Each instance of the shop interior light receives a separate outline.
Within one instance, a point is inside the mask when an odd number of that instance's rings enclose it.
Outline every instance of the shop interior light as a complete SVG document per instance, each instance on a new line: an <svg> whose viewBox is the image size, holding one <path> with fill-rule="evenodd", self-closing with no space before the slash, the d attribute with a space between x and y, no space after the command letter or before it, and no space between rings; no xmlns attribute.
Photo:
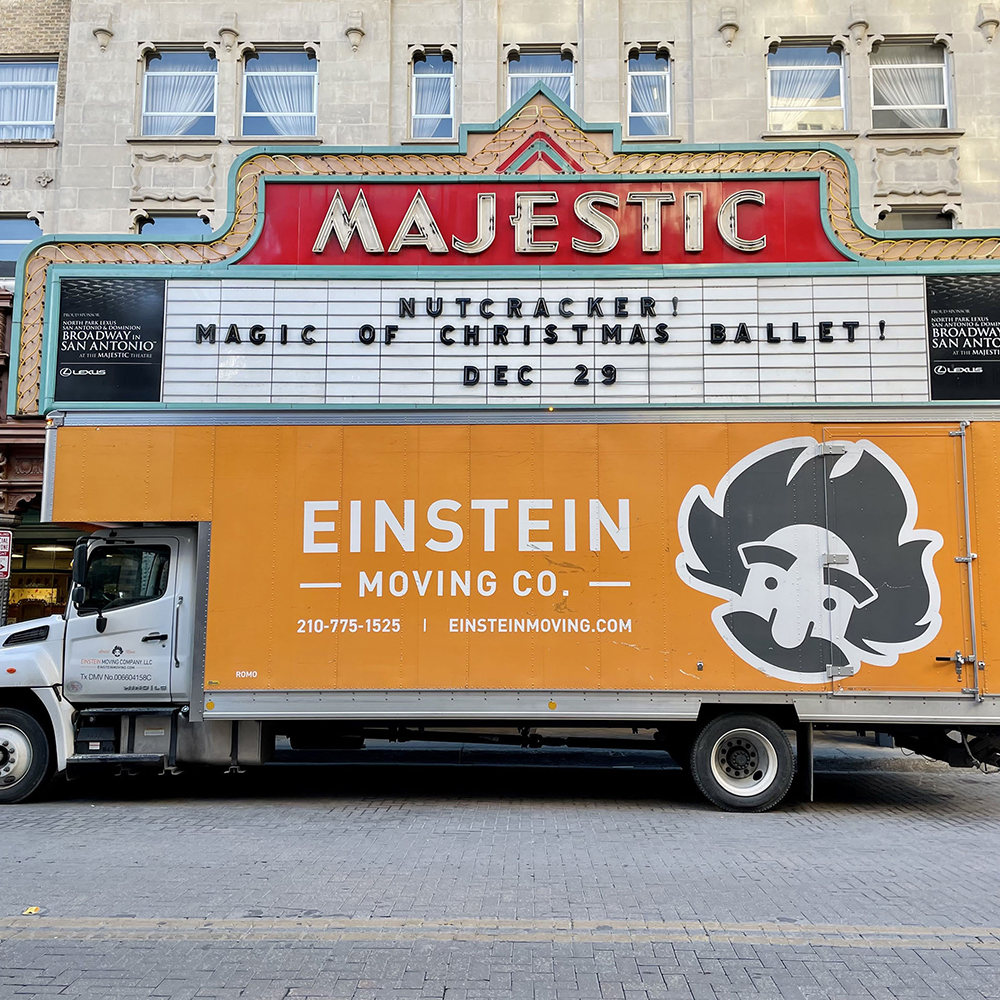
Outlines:
<svg viewBox="0 0 1000 1000"><path fill-rule="evenodd" d="M32 547L32 551L59 553L68 553L74 550L70 547L59 545L37 545Z"/></svg>

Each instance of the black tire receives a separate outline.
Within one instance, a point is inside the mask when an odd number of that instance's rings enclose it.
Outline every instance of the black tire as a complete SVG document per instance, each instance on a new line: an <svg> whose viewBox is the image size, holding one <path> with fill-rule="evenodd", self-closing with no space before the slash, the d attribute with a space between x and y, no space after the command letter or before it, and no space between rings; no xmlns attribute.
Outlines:
<svg viewBox="0 0 1000 1000"><path fill-rule="evenodd" d="M31 715L19 709L0 707L0 804L9 804L24 801L36 793L46 782L51 774L53 757L48 736L43 726Z"/></svg>
<svg viewBox="0 0 1000 1000"><path fill-rule="evenodd" d="M725 811L763 812L773 808L785 797L791 787L795 770L794 759L788 739L779 726L764 716L747 713L733 713L716 718L704 726L691 748L690 770L697 787L708 800Z"/></svg>

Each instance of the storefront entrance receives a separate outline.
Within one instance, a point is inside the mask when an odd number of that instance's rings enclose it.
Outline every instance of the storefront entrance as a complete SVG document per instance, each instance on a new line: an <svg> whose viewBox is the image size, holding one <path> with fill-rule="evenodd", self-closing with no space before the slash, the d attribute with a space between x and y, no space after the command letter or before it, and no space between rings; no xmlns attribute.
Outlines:
<svg viewBox="0 0 1000 1000"><path fill-rule="evenodd" d="M75 534L67 534L67 529L38 524L24 524L14 529L9 592L6 623L11 624L63 613L67 604L71 582L71 564Z"/></svg>

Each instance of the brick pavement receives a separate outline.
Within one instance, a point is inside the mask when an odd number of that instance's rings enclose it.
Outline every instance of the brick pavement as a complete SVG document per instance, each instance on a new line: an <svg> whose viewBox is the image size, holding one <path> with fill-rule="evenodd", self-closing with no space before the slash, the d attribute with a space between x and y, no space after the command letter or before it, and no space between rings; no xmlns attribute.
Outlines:
<svg viewBox="0 0 1000 1000"><path fill-rule="evenodd" d="M822 745L816 804L792 803L773 813L749 816L716 813L702 803L680 774L649 755L586 753L577 768L523 767L510 752L461 751L494 767L440 766L423 747L416 766L357 765L253 774L74 782L45 802L3 810L0 828L0 999L62 995L79 998L332 997L345 1000L636 1000L782 998L1000 998L1000 825L1000 778L959 771L840 741ZM32 904L43 908L37 918L19 915ZM458 760L452 747L436 759Z"/></svg>

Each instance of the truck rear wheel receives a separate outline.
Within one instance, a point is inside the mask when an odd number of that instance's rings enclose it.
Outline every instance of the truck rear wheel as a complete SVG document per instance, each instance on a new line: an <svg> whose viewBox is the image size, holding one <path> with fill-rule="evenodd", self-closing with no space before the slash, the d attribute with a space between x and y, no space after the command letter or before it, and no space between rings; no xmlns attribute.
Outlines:
<svg viewBox="0 0 1000 1000"><path fill-rule="evenodd" d="M47 779L50 773L51 755L48 737L44 729L34 717L22 710L11 708L0 708L0 804L21 802L37 792Z"/></svg>
<svg viewBox="0 0 1000 1000"><path fill-rule="evenodd" d="M690 759L691 773L699 789L710 802L727 811L761 812L771 809L783 799L791 786L794 775L794 763L790 745L784 733L772 720L760 715L735 713L719 717L705 725L692 746Z"/></svg>

